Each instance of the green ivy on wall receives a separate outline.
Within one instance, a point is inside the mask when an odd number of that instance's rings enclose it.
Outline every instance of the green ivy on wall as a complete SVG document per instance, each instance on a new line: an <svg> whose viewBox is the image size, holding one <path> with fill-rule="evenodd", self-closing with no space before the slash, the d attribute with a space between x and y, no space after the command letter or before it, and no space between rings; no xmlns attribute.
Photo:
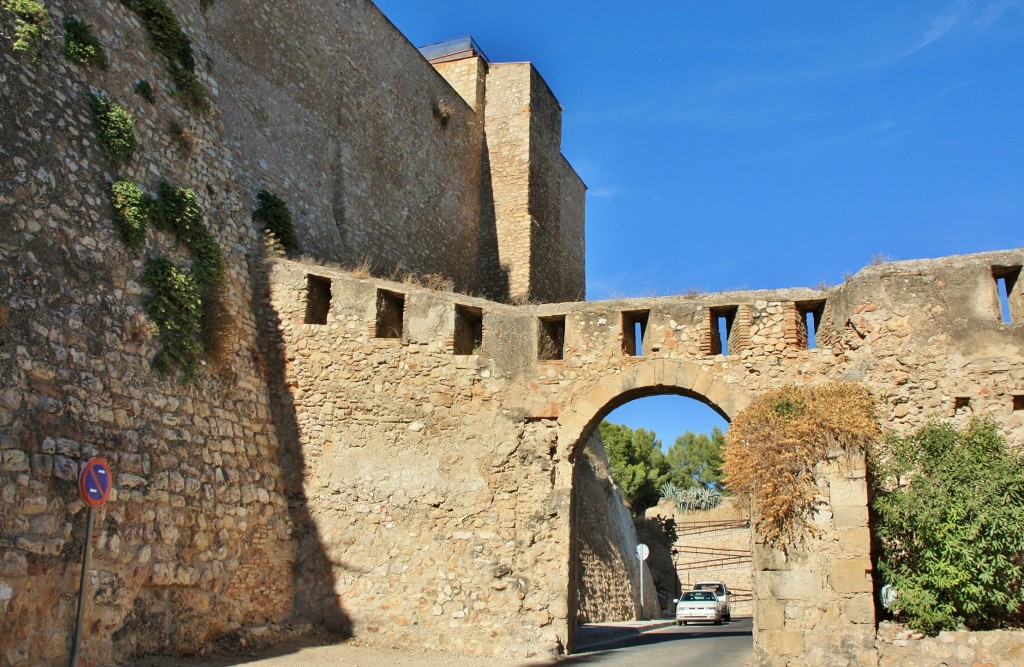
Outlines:
<svg viewBox="0 0 1024 667"><path fill-rule="evenodd" d="M136 184L129 181L120 180L111 184L111 198L114 209L114 220L123 241L130 248L137 249L141 247L145 237L150 199Z"/></svg>
<svg viewBox="0 0 1024 667"><path fill-rule="evenodd" d="M182 371L185 382L195 382L202 353L201 336L202 297L200 288L192 274L176 267L169 259L162 257L148 260L143 275L142 282L153 291L145 307L157 326L162 348L153 360L153 366L159 373L170 374L176 366Z"/></svg>
<svg viewBox="0 0 1024 667"><path fill-rule="evenodd" d="M197 114L203 113L209 109L207 93L195 74L195 62L190 39L184 32L175 14L164 0L122 0L122 3L136 14L147 32L156 51L165 57L168 73L175 85L178 98L186 108Z"/></svg>
<svg viewBox="0 0 1024 667"><path fill-rule="evenodd" d="M46 42L49 38L49 28L50 20L48 11L41 3L34 0L2 0L2 8L14 17L15 24L13 49L16 53L32 55L34 61L38 59Z"/></svg>
<svg viewBox="0 0 1024 667"><path fill-rule="evenodd" d="M134 132L134 119L127 111L104 95L91 95L91 106L98 133L99 144L101 149L111 166L117 171L131 161L137 144Z"/></svg>
<svg viewBox="0 0 1024 667"><path fill-rule="evenodd" d="M65 55L68 60L83 65L96 65L104 69L106 68L106 60L105 53L99 41L93 34L89 25L74 17L66 17L63 22L65 33Z"/></svg>

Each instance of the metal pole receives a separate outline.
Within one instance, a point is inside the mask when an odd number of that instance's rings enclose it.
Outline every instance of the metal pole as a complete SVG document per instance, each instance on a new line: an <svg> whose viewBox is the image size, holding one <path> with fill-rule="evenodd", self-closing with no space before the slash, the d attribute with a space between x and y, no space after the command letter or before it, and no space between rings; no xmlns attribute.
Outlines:
<svg viewBox="0 0 1024 667"><path fill-rule="evenodd" d="M81 638L84 618L88 574L90 566L92 537L94 524L94 508L89 505L87 517L86 539L84 549L83 565L80 582L79 596L76 625L74 634L71 661L71 667L78 667L79 653L79 646Z"/></svg>
<svg viewBox="0 0 1024 667"><path fill-rule="evenodd" d="M644 561L643 559L638 558L639 563L640 579L640 616L639 620L643 620L644 610L644 573L643 569Z"/></svg>

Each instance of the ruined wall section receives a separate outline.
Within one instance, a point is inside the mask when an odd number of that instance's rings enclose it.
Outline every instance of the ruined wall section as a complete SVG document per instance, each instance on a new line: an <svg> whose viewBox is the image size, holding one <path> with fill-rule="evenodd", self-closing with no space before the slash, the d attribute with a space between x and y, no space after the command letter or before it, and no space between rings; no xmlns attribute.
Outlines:
<svg viewBox="0 0 1024 667"><path fill-rule="evenodd" d="M9 39L0 38L0 228L0 448L0 665L65 665L69 655L87 514L76 487L80 466L92 456L103 456L111 465L116 485L108 505L97 511L90 614L83 639L83 664L110 664L129 655L165 650L197 651L207 642L239 627L281 619L291 613L291 520L280 484L279 449L270 417L266 383L253 356L257 325L252 314L249 264L259 240L233 176L231 156L221 148L217 82L209 68L205 22L196 3L171 2L196 47L199 79L211 93L212 110L205 116L193 116L178 104L161 58L152 51L137 20L121 3L47 2L55 34L36 65L14 56ZM129 251L116 234L107 188L114 177L99 149L88 97L91 90L104 92L136 117L137 154L119 174L153 193L161 181L193 189L226 258L225 301L232 327L222 364L203 368L195 387L157 373L150 364L160 347L144 307L150 291L140 285L145 259L163 255L186 267L192 259L170 236L151 229L140 252ZM107 71L69 64L62 53L61 18L74 14L92 25L110 60ZM157 103L148 104L132 90L140 77L153 83ZM187 129L194 142L188 150L171 130L172 122Z"/></svg>
<svg viewBox="0 0 1024 667"><path fill-rule="evenodd" d="M288 201L295 217L304 254L353 267L369 259L376 275L390 275L395 269L451 277L459 290L476 288L482 124L473 110L369 0L344 0L336 3L216 2L206 14L212 39L208 49L220 84L225 137L231 149L247 207L262 187L278 193Z"/></svg>

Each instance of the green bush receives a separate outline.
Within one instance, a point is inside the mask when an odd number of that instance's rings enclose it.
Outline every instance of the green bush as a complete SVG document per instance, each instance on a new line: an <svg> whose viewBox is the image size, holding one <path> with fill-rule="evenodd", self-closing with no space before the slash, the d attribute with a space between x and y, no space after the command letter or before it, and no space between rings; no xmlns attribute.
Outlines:
<svg viewBox="0 0 1024 667"><path fill-rule="evenodd" d="M34 0L3 0L2 7L14 17L15 23L13 50L17 53L32 54L34 60L38 59L44 45L49 38L49 14L47 10L41 3Z"/></svg>
<svg viewBox="0 0 1024 667"><path fill-rule="evenodd" d="M878 565L884 580L898 591L893 607L915 628L930 634L966 626L975 629L989 629L1021 624L1024 605L1024 459L1008 450L992 420L975 420L962 432L945 423L933 423L906 437L889 436L871 458L875 490L875 530L883 545Z"/></svg>
<svg viewBox="0 0 1024 667"><path fill-rule="evenodd" d="M185 107L196 113L202 113L209 109L206 91L195 76L195 62L190 39L184 32L175 14L164 0L122 0L123 3L137 15L150 38L156 51L165 57L169 76L175 84L178 96Z"/></svg>
<svg viewBox="0 0 1024 667"><path fill-rule="evenodd" d="M217 288L223 284L225 265L222 250L215 236L207 228L203 222L203 212L195 193L189 189L173 187L166 183L160 183L157 198L150 207L150 220L157 229L173 233L178 241L185 245L195 256L193 275L201 290Z"/></svg>
<svg viewBox="0 0 1024 667"><path fill-rule="evenodd" d="M65 55L68 60L83 65L96 65L106 69L106 59L104 51L99 41L93 34L89 25L74 17L66 17L63 22L65 33Z"/></svg>
<svg viewBox="0 0 1024 667"><path fill-rule="evenodd" d="M104 95L92 95L91 100L91 106L98 133L99 144L101 149L111 166L117 170L129 163L133 156L136 146L136 141L134 133L134 119L128 112Z"/></svg>
<svg viewBox="0 0 1024 667"><path fill-rule="evenodd" d="M143 274L142 283L152 289L152 294L145 306L157 327L162 348L153 361L153 367L163 374L170 374L176 366L180 368L186 382L194 382L196 377L202 352L201 335L202 301L200 288L192 275L177 268L166 257L148 260Z"/></svg>
<svg viewBox="0 0 1024 667"><path fill-rule="evenodd" d="M149 199L136 184L129 181L115 181L111 186L111 197L114 210L114 219L124 243L131 248L140 248L146 233Z"/></svg>
<svg viewBox="0 0 1024 667"><path fill-rule="evenodd" d="M134 87L134 92L145 100L151 104L155 103L156 99L154 91L150 83L145 80L139 80Z"/></svg>
<svg viewBox="0 0 1024 667"><path fill-rule="evenodd" d="M263 231L272 235L283 247L286 252L291 253L299 251L299 246L290 212L285 202L280 197L265 190L261 190L257 195L258 205L252 216L253 221L263 223Z"/></svg>

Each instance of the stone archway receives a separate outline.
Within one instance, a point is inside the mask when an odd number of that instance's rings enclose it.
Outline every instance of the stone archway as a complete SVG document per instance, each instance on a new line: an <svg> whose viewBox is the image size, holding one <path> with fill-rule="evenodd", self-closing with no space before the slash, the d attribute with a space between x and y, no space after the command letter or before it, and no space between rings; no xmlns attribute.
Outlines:
<svg viewBox="0 0 1024 667"><path fill-rule="evenodd" d="M728 421L755 397L740 389L732 387L718 375L703 369L697 364L672 360L655 359L633 364L627 371L604 377L575 394L559 411L558 428L558 447L562 458L576 466L582 458L584 448L603 418L617 407L634 400L651 396L672 394L696 400L704 404ZM576 493L571 494L573 508L570 512L569 546L570 574L567 588L568 626L568 649L574 650L576 643L578 609L576 608L577 588L582 585L578 553L581 537L576 534L575 514Z"/></svg>

